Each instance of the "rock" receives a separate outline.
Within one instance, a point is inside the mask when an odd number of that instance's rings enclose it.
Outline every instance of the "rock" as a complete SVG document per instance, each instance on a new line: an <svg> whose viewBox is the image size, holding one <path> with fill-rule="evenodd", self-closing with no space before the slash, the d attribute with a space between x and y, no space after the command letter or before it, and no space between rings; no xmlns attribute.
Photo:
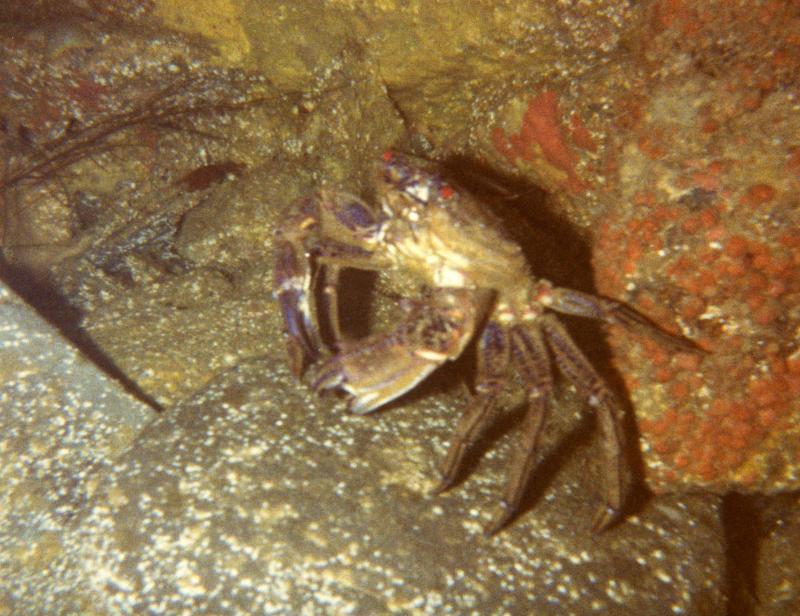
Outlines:
<svg viewBox="0 0 800 616"><path fill-rule="evenodd" d="M26 607L53 583L53 567L66 550L65 533L75 516L90 500L102 475L110 468L113 458L128 447L142 427L156 415L152 409L128 395L119 384L102 373L54 329L4 285L0 284L0 485L0 608L2 614L43 613L38 609L29 611Z"/></svg>
<svg viewBox="0 0 800 616"><path fill-rule="evenodd" d="M278 354L244 363L220 375L208 388L152 423L129 451L119 458L97 496L75 525L70 556L78 570L81 603L94 604L101 613L383 613L394 611L433 614L565 611L654 614L666 608L676 613L714 613L723 610L723 552L716 500L702 497L657 499L619 526L597 537L589 533L597 477L585 467L586 447L567 461L530 511L492 540L481 535L493 502L498 498L510 444L507 438L461 486L440 497L426 496L434 484L433 462L443 454L453 421L453 395L432 396L367 417L341 413L330 398L319 400L289 374Z"/></svg>
<svg viewBox="0 0 800 616"><path fill-rule="evenodd" d="M754 613L760 616L776 616L800 612L800 587L797 573L800 569L800 564L796 547L800 541L800 515L798 515L798 495L786 495L765 506L760 518L760 527L763 532L764 539L758 554L758 560L754 567L756 599Z"/></svg>

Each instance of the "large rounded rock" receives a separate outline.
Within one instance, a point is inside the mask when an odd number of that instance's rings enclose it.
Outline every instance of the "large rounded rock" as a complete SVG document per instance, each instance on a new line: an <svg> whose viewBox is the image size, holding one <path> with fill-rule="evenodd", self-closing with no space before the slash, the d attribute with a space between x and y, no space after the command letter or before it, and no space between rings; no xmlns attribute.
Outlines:
<svg viewBox="0 0 800 616"><path fill-rule="evenodd" d="M581 447L546 480L531 511L491 540L481 534L500 487L508 439L459 487L439 498L427 495L434 482L433 462L444 451L458 398L452 394L432 396L364 418L334 410L331 399L317 400L277 360L252 360L220 376L207 389L151 425L115 466L94 502L78 523L71 545L81 587L81 603L96 602L100 613L384 613L393 611L434 614L471 612L483 614L605 611L612 614L717 613L723 609L723 547L715 500L696 497L657 500L616 528L596 537L588 531L598 479L585 463L593 448Z"/></svg>

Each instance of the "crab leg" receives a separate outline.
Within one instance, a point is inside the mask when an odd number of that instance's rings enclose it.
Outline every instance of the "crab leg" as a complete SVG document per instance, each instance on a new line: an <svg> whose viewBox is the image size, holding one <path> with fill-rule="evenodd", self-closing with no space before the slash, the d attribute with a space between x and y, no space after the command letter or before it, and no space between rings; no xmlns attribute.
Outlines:
<svg viewBox="0 0 800 616"><path fill-rule="evenodd" d="M458 357L464 349L488 305L489 293L481 290L441 288L432 292L428 306L418 306L412 309L403 321L392 331L371 336L354 344L343 343L341 351L322 364L313 385L318 390L340 388L349 395L348 408L357 413L366 413L376 409L408 391L446 361Z"/></svg>
<svg viewBox="0 0 800 616"><path fill-rule="evenodd" d="M509 361L509 338L507 330L495 322L489 322L486 327L478 344L478 361L476 383L477 395L471 405L470 409L460 420L453 435L451 443L441 468L441 480L433 490L434 494L441 493L453 485L462 468L469 450L480 437L495 415L497 398L505 383L505 376Z"/></svg>
<svg viewBox="0 0 800 616"><path fill-rule="evenodd" d="M534 471L540 438L547 414L549 397L553 386L550 367L550 359L541 333L536 326L524 329L517 327L512 330L512 353L526 384L528 406L523 420L521 437L513 460L510 466L511 470L501 504L501 510L485 530L486 535L492 535L501 530L518 511L522 502L527 486Z"/></svg>
<svg viewBox="0 0 800 616"><path fill-rule="evenodd" d="M570 337L562 324L553 316L544 315L540 321L548 344L561 371L577 388L579 392L586 396L589 405L595 409L604 439L604 451L606 459L605 479L605 503L596 514L593 524L593 531L598 532L604 530L617 519L621 511L623 495L622 452L622 412L612 393L584 355Z"/></svg>
<svg viewBox="0 0 800 616"><path fill-rule="evenodd" d="M548 308L561 313L599 320L609 323L642 330L673 346L685 349L698 350L696 345L684 337L667 332L647 318L632 308L620 302L607 298L581 292L573 289L558 287L551 287L541 298L542 303Z"/></svg>

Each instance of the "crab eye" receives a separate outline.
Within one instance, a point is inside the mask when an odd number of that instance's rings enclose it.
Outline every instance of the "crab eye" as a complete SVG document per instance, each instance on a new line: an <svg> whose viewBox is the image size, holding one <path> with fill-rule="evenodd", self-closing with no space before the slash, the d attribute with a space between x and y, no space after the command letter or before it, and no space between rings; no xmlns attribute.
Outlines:
<svg viewBox="0 0 800 616"><path fill-rule="evenodd" d="M454 196L456 191L449 184L443 184L439 189L439 194L443 199L448 199Z"/></svg>
<svg viewBox="0 0 800 616"><path fill-rule="evenodd" d="M402 160L398 160L393 153L388 152L389 156L384 155L384 159L385 163L383 167L384 178L386 182L394 185L401 186L407 181L410 174L406 166L402 164Z"/></svg>
<svg viewBox="0 0 800 616"><path fill-rule="evenodd" d="M432 191L443 192L438 188L439 180L423 169L417 168L409 163L403 155L387 150L383 156L384 163L383 172L384 181L391 185L395 190L401 191L420 204L427 205L432 197ZM452 195L445 190L442 196L446 198Z"/></svg>

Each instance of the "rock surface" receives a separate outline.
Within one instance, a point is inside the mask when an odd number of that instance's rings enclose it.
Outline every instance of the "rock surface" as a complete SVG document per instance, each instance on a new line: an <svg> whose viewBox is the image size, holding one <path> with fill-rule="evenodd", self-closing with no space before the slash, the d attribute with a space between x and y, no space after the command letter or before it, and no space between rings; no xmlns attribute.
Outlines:
<svg viewBox="0 0 800 616"><path fill-rule="evenodd" d="M41 605L32 612L22 608L26 601L42 596L53 580L53 566L67 550L65 534L78 512L86 507L100 480L110 470L112 460L130 445L136 435L155 414L150 408L125 393L121 386L103 374L66 341L61 335L4 285L0 286L0 497L0 614L39 613Z"/></svg>
<svg viewBox="0 0 800 616"><path fill-rule="evenodd" d="M627 301L664 327L695 339L708 353L673 353L627 332L611 331L606 352L598 330L574 328L582 346L630 403L631 441L641 435L642 477L658 492L691 489L779 492L798 488L799 287L797 94L800 12L793 3L652 1L463 3L183 0L41 3L11 1L0 8L4 62L0 67L0 204L4 261L80 310L82 334L141 392L165 411L134 440L151 413L80 362L82 381L37 380L41 348L72 363L76 352L17 302L4 303L7 333L37 331L29 370L10 344L4 394L12 411L4 416L2 548L2 613L250 613L257 612L566 613L721 614L739 576L758 580L763 607L791 605L798 564L736 561L717 496L660 496L633 510L625 523L596 538L586 532L596 501L598 444L588 423L573 434L580 408L563 387L526 511L501 535L487 540L479 534L501 492L513 416L489 438L462 484L438 498L426 497L464 401L465 363L452 367L388 410L366 419L346 415L286 374L279 311L270 298L272 233L286 203L326 182L369 197L373 163L389 145L429 156L477 185L515 230L535 266L561 284L602 292ZM791 552L798 542L790 515L765 531L764 555ZM403 282L379 275L368 330L392 320L380 296L406 290ZM360 296L348 284L343 295L350 309ZM746 536L757 547L761 526Z"/></svg>
<svg viewBox="0 0 800 616"><path fill-rule="evenodd" d="M450 396L438 395L367 418L344 414L296 383L277 356L246 362L220 375L207 389L148 426L130 451L119 457L92 504L83 513L70 540L81 586L81 603L93 603L115 613L453 613L583 613L589 608L610 613L656 614L666 606L674 613L719 613L723 608L723 556L717 504L710 498L667 498L654 502L624 524L598 537L588 532L598 477L586 472L584 447L560 470L532 511L492 540L481 535L502 483L503 463L509 455L508 438L463 485L440 497L426 496L434 484L433 461L443 453L453 421Z"/></svg>

